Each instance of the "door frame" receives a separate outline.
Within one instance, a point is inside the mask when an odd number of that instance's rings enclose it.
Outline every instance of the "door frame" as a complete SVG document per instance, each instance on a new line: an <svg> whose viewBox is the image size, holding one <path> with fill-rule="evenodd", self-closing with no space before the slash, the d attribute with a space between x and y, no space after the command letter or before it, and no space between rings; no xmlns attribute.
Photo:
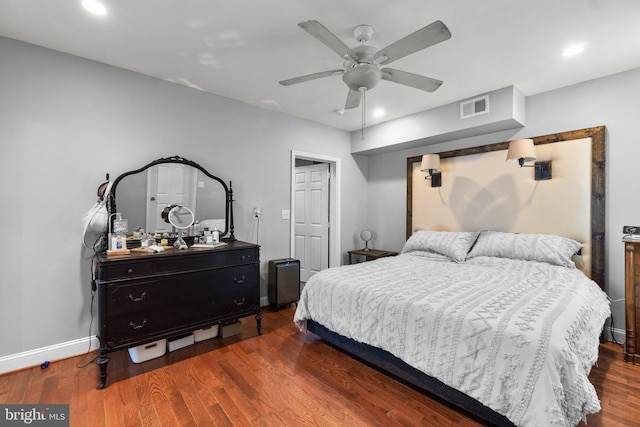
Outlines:
<svg viewBox="0 0 640 427"><path fill-rule="evenodd" d="M329 181L329 267L332 267L341 265L341 203L340 191L341 185L341 159L334 157L312 153L293 150L291 151L290 202L290 257L295 257L295 211L294 207L295 195L295 177L296 159L307 160L321 162L330 164Z"/></svg>

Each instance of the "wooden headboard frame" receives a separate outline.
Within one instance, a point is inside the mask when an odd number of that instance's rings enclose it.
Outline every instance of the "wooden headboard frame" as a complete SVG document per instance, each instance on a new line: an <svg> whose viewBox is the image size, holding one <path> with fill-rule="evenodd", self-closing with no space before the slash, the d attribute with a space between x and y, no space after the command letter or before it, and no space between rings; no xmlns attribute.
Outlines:
<svg viewBox="0 0 640 427"><path fill-rule="evenodd" d="M535 145L586 138L591 138L591 254L591 278L604 289L605 267L605 152L605 126L595 127L535 137L532 138ZM407 157L406 230L406 238L408 239L412 233L413 227L412 209L413 203L413 174L414 164L421 161L422 156ZM508 141L492 144L438 153L441 159L446 158L469 155L508 149Z"/></svg>

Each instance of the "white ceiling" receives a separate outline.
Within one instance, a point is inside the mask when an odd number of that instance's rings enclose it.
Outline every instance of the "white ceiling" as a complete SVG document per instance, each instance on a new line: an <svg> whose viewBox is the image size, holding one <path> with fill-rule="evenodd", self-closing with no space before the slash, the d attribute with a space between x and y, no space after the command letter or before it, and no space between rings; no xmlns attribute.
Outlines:
<svg viewBox="0 0 640 427"><path fill-rule="evenodd" d="M451 39L394 62L391 67L443 80L444 84L434 94L384 81L366 94L367 126L458 101L513 84L527 96L640 66L640 1L636 0L392 0L102 0L110 12L105 16L90 15L80 5L80 0L0 0L0 35L76 55L350 131L361 127L361 109L348 110L343 116L334 113L345 105L347 86L336 76L285 87L278 84L281 80L321 71L342 68L342 58L298 27L297 23L313 19L319 21L349 46L356 46L351 29L360 24L369 24L376 30L369 45L382 48L436 20L444 21L452 33ZM563 58L561 52L572 43L584 43L586 48L582 55ZM380 106L387 112L383 118L374 118L370 113Z"/></svg>

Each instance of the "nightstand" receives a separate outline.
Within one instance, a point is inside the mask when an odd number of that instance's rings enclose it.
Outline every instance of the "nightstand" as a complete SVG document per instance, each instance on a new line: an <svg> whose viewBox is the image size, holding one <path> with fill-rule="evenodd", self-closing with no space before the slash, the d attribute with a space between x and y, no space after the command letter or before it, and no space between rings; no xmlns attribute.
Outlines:
<svg viewBox="0 0 640 427"><path fill-rule="evenodd" d="M353 264L353 255L360 256L365 256L365 261L369 261L384 257L392 256L396 256L397 252L381 250L373 249L366 250L362 249L354 250L348 251L349 257L349 264Z"/></svg>

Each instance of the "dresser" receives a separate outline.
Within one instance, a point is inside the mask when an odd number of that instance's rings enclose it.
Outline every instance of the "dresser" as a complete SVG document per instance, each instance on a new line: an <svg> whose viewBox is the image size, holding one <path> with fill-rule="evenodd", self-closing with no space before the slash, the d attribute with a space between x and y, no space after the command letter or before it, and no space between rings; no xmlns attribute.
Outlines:
<svg viewBox="0 0 640 427"><path fill-rule="evenodd" d="M99 333L99 357L96 363L100 369L100 389L105 387L110 353L162 339L174 337L219 323L227 323L251 315L255 315L258 333L261 329L259 255L259 245L234 240L221 247L211 248L168 249L159 253L132 253L128 255L109 256L102 254L97 255L96 268L96 287L98 299Z"/></svg>
<svg viewBox="0 0 640 427"><path fill-rule="evenodd" d="M625 247L625 326L626 334L624 350L624 360L629 363L640 364L640 338L639 334L640 328L640 246L640 240L623 239Z"/></svg>

